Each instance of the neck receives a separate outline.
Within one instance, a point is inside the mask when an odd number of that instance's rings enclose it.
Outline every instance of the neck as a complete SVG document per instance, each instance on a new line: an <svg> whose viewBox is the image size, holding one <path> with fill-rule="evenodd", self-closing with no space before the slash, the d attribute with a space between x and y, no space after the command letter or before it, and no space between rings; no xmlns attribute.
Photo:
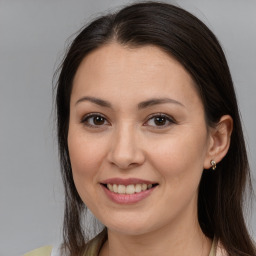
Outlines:
<svg viewBox="0 0 256 256"><path fill-rule="evenodd" d="M160 229L138 235L129 235L118 232L112 230L108 230L108 239L104 245L102 250L99 256L133 256L137 255L144 256L153 256L157 255L166 256L171 254L173 256L208 256L210 251L212 241L205 236L202 231L197 220L197 215L192 222L190 218L185 218L185 220L183 215L182 222L176 220Z"/></svg>

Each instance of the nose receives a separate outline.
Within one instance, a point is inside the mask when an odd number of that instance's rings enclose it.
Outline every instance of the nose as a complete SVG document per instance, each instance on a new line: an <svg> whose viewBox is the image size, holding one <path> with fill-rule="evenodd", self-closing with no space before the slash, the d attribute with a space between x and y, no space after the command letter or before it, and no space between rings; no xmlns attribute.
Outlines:
<svg viewBox="0 0 256 256"><path fill-rule="evenodd" d="M111 143L110 150L108 154L108 161L116 166L121 169L127 169L141 165L145 160L145 156L143 151L139 144L140 142L140 136L139 131L136 131L136 128L132 128L132 127L128 125L124 125L113 132Z"/></svg>

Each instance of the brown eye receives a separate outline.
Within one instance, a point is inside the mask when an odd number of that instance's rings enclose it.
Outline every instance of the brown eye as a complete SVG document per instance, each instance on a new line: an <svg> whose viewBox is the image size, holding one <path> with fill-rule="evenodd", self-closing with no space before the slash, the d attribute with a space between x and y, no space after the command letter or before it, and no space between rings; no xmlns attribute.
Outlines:
<svg viewBox="0 0 256 256"><path fill-rule="evenodd" d="M153 118L155 125L160 126L165 125L167 120L166 117L162 116L158 116Z"/></svg>
<svg viewBox="0 0 256 256"><path fill-rule="evenodd" d="M165 114L154 114L156 115L152 115L144 125L146 126L150 126L154 128L165 128L175 123L174 119L169 116Z"/></svg>
<svg viewBox="0 0 256 256"><path fill-rule="evenodd" d="M96 128L98 128L105 125L109 125L109 122L102 116L98 114L90 114L86 116L85 116L81 121L83 124L89 127Z"/></svg>
<svg viewBox="0 0 256 256"><path fill-rule="evenodd" d="M94 118L93 116L93 121L94 125L103 125L105 121L105 119L101 116L95 116Z"/></svg>

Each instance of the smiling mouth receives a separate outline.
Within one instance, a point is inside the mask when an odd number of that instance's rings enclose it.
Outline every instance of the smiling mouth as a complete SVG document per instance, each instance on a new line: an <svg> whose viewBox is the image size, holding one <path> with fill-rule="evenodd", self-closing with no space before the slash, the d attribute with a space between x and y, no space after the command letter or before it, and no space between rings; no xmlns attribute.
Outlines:
<svg viewBox="0 0 256 256"><path fill-rule="evenodd" d="M144 191L149 190L159 185L157 183L153 184L131 184L127 185L119 184L113 184L107 183L109 184L100 184L102 185L108 189L110 191L117 194L125 194L130 195L140 193Z"/></svg>

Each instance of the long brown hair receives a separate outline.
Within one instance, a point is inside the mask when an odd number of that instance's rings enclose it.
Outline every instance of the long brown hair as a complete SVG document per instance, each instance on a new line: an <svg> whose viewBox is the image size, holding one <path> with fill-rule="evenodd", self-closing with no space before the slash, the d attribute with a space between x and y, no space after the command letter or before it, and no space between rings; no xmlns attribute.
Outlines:
<svg viewBox="0 0 256 256"><path fill-rule="evenodd" d="M137 47L147 45L155 45L180 62L190 74L195 82L204 105L206 121L209 126L216 124L223 115L230 115L233 119L234 124L229 151L223 160L218 164L218 168L214 171L204 171L200 183L198 199L198 220L205 235L211 238L215 237L220 240L230 256L256 255L255 248L246 228L243 213L243 205L244 193L246 184L250 184L250 179L248 162L237 102L230 73L225 56L219 43L214 34L197 18L183 9L166 3L150 2L144 2L130 5L113 14L100 17L81 30L71 45L61 65L56 90L57 124L60 162L65 191L65 209L63 235L64 239L64 247L68 250L70 255L81 255L87 242L81 222L85 206L78 194L73 181L67 141L69 118L69 107L73 78L83 58L91 51L107 43L114 41L132 47Z"/></svg>

